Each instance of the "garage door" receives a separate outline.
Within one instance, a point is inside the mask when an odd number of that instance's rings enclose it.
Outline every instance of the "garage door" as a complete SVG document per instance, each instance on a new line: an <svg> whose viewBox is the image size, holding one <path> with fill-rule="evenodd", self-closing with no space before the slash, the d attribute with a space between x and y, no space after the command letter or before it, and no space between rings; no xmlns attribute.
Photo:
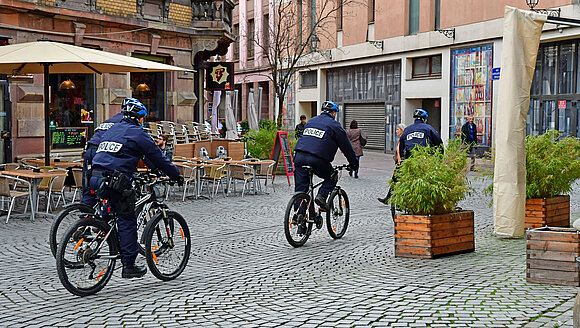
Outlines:
<svg viewBox="0 0 580 328"><path fill-rule="evenodd" d="M352 120L357 120L359 127L368 135L368 141L365 147L371 149L385 150L385 106L383 102L379 104L346 104L345 106L344 125L347 130Z"/></svg>

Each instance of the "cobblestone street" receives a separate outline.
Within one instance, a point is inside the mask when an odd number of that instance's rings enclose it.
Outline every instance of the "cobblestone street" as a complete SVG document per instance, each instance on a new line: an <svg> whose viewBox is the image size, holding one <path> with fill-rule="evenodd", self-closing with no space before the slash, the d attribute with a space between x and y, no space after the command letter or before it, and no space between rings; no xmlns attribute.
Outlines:
<svg viewBox="0 0 580 328"><path fill-rule="evenodd" d="M162 282L149 273L142 279L124 280L118 268L109 284L97 295L81 298L69 294L59 281L47 241L51 220L42 218L33 223L23 218L15 218L0 227L0 266L0 327L235 327L315 326L332 327L572 327L572 305L578 288L529 283L525 281L526 255L525 239L501 239L493 236L493 217L488 198L482 195L483 182L474 179L476 173L469 173L475 191L459 206L475 210L476 252L430 260L394 258L393 224L388 208L375 199L384 195L393 167L391 155L367 152L362 159L360 178L354 179L345 174L339 182L348 193L351 203L351 221L345 236L339 240L330 239L325 228L315 231L304 247L294 249L286 242L283 230L283 212L293 191L282 176L276 178L275 191L267 195L219 196L214 201L192 200L169 202L170 207L183 215L188 222L192 236L192 252L187 270L175 281ZM576 185L571 201L573 219L580 217L579 196L580 186Z"/></svg>

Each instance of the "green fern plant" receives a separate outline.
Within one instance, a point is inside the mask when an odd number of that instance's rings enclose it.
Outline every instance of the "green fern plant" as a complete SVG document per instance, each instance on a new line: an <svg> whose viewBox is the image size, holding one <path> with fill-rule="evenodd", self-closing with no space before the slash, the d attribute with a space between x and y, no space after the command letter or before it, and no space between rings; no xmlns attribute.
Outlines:
<svg viewBox="0 0 580 328"><path fill-rule="evenodd" d="M526 136L525 142L526 146L526 195L527 199L534 198L549 198L562 194L566 194L570 192L572 183L580 177L580 140L574 137L569 137L561 138L562 134L555 130L549 130L541 135L532 135Z"/></svg>
<svg viewBox="0 0 580 328"><path fill-rule="evenodd" d="M442 153L441 147L415 147L412 151L412 156L404 161L395 174L398 180L396 184L390 181L393 192L390 201L394 206L408 213L423 215L434 215L455 212L457 203L464 198L470 190L469 183L466 177L467 173L467 151L458 140L450 140Z"/></svg>

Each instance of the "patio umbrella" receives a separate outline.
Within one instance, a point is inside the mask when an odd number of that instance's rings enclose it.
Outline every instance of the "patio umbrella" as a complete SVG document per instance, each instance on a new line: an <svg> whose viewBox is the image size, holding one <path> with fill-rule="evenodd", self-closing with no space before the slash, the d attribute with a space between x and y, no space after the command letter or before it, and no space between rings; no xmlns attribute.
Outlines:
<svg viewBox="0 0 580 328"><path fill-rule="evenodd" d="M232 92L230 91L226 91L226 95L225 99L226 103L225 120L226 126L226 139L237 139L238 135L237 133L236 122L231 100Z"/></svg>
<svg viewBox="0 0 580 328"><path fill-rule="evenodd" d="M187 71L187 69L117 54L91 49L50 41L39 41L0 47L0 74L44 74L44 104L45 126L45 164L50 165L49 118L49 74L81 74L129 72L152 72L175 71Z"/></svg>
<svg viewBox="0 0 580 328"><path fill-rule="evenodd" d="M257 115L255 110L254 93L253 91L249 93L248 98L248 105L247 112L249 128L250 130L254 130L258 131L259 129L259 125Z"/></svg>

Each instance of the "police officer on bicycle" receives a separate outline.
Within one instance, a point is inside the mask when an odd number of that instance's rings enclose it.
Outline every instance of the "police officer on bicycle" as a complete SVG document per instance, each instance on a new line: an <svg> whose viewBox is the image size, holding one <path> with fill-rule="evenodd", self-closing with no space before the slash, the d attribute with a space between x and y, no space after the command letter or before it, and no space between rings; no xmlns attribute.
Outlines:
<svg viewBox="0 0 580 328"><path fill-rule="evenodd" d="M92 163L92 169L89 186L99 194L105 192L110 204L117 216L118 233L121 257L123 265L122 278L142 277L147 271L144 266L135 266L135 260L138 254L136 215L134 211L135 207L136 195L131 185L131 176L137 169L138 161L143 157L146 162L151 169L160 169L172 179L182 184L183 180L177 167L172 164L162 153L151 138L141 127L144 118L147 114L147 109L137 99L128 101L123 112L124 118L118 123L111 127L103 134ZM107 188L103 187L104 182L108 183Z"/></svg>
<svg viewBox="0 0 580 328"><path fill-rule="evenodd" d="M83 161L82 182L82 196L81 203L91 206L91 207L95 205L97 201L93 191L89 188L88 177L91 174L86 174L92 169L92 161L102 138L103 134L111 127L123 119L123 112L129 102L139 101L133 98L124 98L122 105L122 111L99 125L95 130L92 138L87 143L87 144Z"/></svg>
<svg viewBox="0 0 580 328"><path fill-rule="evenodd" d="M414 123L406 128L400 138L399 151L401 158L410 158L412 149L417 145L426 146L427 144L431 146L438 146L442 145L441 137L435 129L425 122L428 117L427 111L423 109L415 109L413 116L415 119Z"/></svg>
<svg viewBox="0 0 580 328"><path fill-rule="evenodd" d="M294 159L295 169L295 192L307 192L309 185L309 174L302 166L311 166L313 173L324 180L315 199L315 203L324 209L328 208L326 201L329 193L333 190L337 183L336 177L331 177L334 171L331 162L333 161L338 148L342 151L349 163L351 169L357 170L359 165L354 150L344 129L335 119L337 113L339 109L335 102L329 101L325 101L322 105L322 109L323 113L309 120L304 127L302 135L299 139L295 147L295 155Z"/></svg>

